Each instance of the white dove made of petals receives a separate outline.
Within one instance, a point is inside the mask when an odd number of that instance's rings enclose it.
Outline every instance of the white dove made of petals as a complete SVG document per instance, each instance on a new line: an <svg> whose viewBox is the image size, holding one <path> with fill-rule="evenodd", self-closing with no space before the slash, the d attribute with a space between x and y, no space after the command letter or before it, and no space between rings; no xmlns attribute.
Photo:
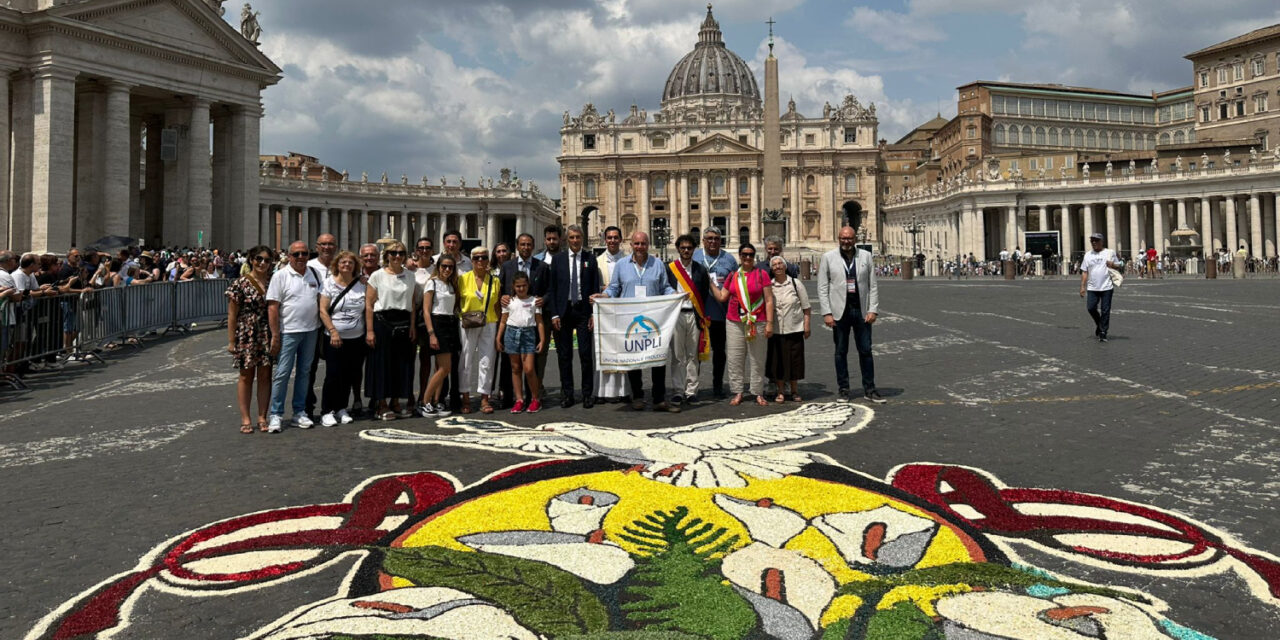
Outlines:
<svg viewBox="0 0 1280 640"><path fill-rule="evenodd" d="M725 418L679 427L645 430L618 429L573 422L557 422L529 428L503 422L453 417L437 421L438 426L466 431L460 434L424 434L395 429L374 429L362 431L360 437L377 442L455 446L549 458L604 456L612 460L637 466L644 477L681 486L706 488L747 486L744 476L771 480L795 473L811 462L835 463L825 455L797 449L832 440L838 435L856 432L870 422L873 412L865 406L842 403L809 403L791 411L740 420Z"/></svg>

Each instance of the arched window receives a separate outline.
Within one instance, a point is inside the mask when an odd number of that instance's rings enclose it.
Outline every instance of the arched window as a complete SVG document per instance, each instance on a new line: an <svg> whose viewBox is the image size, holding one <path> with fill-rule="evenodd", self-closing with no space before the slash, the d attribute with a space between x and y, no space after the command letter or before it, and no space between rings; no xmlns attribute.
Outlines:
<svg viewBox="0 0 1280 640"><path fill-rule="evenodd" d="M1134 150L1134 142L1132 133L1126 132L1124 135L1124 148L1127 150Z"/></svg>
<svg viewBox="0 0 1280 640"><path fill-rule="evenodd" d="M595 179L589 178L584 181L584 196L588 199L593 199L597 198L597 185Z"/></svg>
<svg viewBox="0 0 1280 640"><path fill-rule="evenodd" d="M747 196L750 194L749 187L749 180L745 177L738 177L738 194L741 196Z"/></svg>
<svg viewBox="0 0 1280 640"><path fill-rule="evenodd" d="M1085 140L1083 132L1081 129L1075 129L1074 134L1074 146L1078 148L1084 146Z"/></svg>
<svg viewBox="0 0 1280 640"><path fill-rule="evenodd" d="M726 180L723 174L712 175L711 181L712 195L717 196L724 196L726 192Z"/></svg>
<svg viewBox="0 0 1280 640"><path fill-rule="evenodd" d="M626 179L624 182L624 197L629 198L634 197L634 190L633 183L631 179Z"/></svg>
<svg viewBox="0 0 1280 640"><path fill-rule="evenodd" d="M666 180L662 177L655 177L652 182L651 185L652 196L657 197L666 197Z"/></svg>
<svg viewBox="0 0 1280 640"><path fill-rule="evenodd" d="M1159 145L1166 145L1170 144L1170 137L1167 132L1161 134L1159 138Z"/></svg>
<svg viewBox="0 0 1280 640"><path fill-rule="evenodd" d="M1022 127L1022 143L1026 145L1032 144L1033 138L1033 132L1030 126L1028 125Z"/></svg>
<svg viewBox="0 0 1280 640"><path fill-rule="evenodd" d="M1086 135L1086 142L1085 146L1088 148L1096 148L1097 144L1097 138L1096 134L1093 130L1089 130Z"/></svg>
<svg viewBox="0 0 1280 640"><path fill-rule="evenodd" d="M1018 145L1020 142L1019 128L1016 126L1010 126L1008 133L1008 143L1011 145Z"/></svg>
<svg viewBox="0 0 1280 640"><path fill-rule="evenodd" d="M1035 134L1035 144L1039 145L1043 145L1047 144L1046 132L1045 128L1041 127L1037 127Z"/></svg>
<svg viewBox="0 0 1280 640"><path fill-rule="evenodd" d="M805 189L806 193L812 193L816 192L816 179L814 175L809 175L806 179L806 183Z"/></svg>
<svg viewBox="0 0 1280 640"><path fill-rule="evenodd" d="M1048 134L1048 144L1051 146L1059 146L1059 133L1058 129L1054 128L1050 128Z"/></svg>
<svg viewBox="0 0 1280 640"><path fill-rule="evenodd" d="M1180 130L1175 133L1173 139L1173 144L1182 144L1186 142L1185 131Z"/></svg>
<svg viewBox="0 0 1280 640"><path fill-rule="evenodd" d="M1122 142L1121 137L1119 133L1113 131L1110 135L1110 149L1118 150L1122 148Z"/></svg>
<svg viewBox="0 0 1280 640"><path fill-rule="evenodd" d="M1005 128L1003 124L998 124L994 129L994 142L997 144L1006 144L1006 132Z"/></svg>

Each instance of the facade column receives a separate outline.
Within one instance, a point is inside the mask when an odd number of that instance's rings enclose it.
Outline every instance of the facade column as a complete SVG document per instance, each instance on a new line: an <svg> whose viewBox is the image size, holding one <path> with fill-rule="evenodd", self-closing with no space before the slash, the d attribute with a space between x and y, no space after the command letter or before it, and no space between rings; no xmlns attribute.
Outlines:
<svg viewBox="0 0 1280 640"><path fill-rule="evenodd" d="M1038 207L1038 231L1044 232L1049 230L1049 209L1048 205L1042 205Z"/></svg>
<svg viewBox="0 0 1280 640"><path fill-rule="evenodd" d="M1074 237L1070 204L1065 203L1061 205L1060 221L1061 251L1062 255L1060 261L1063 275L1069 274L1069 267L1074 250Z"/></svg>
<svg viewBox="0 0 1280 640"><path fill-rule="evenodd" d="M804 233L804 219L803 212L797 210L793 207L786 218L788 221L788 240L791 246L799 245L802 241ZM762 198L759 198L760 202L758 215L763 216L763 210L769 207L768 203L764 203ZM752 182L753 194L755 193L756 187L759 182L760 177L753 174ZM778 206L780 207L782 203L779 201Z"/></svg>
<svg viewBox="0 0 1280 640"><path fill-rule="evenodd" d="M1225 219L1226 227L1226 239L1228 251L1234 256L1235 252L1240 246L1237 223L1236 201L1233 195L1229 195L1223 199L1223 215Z"/></svg>
<svg viewBox="0 0 1280 640"><path fill-rule="evenodd" d="M650 234L650 204L649 177L647 173L641 175L638 182L639 186L639 191L637 219L637 230Z"/></svg>
<svg viewBox="0 0 1280 640"><path fill-rule="evenodd" d="M9 228L7 246L17 248L30 246L32 215L32 187L34 148L34 100L34 79L30 74L23 72L13 77L10 89L10 131L12 142L10 171L3 175L10 180L7 200Z"/></svg>
<svg viewBox="0 0 1280 640"><path fill-rule="evenodd" d="M1028 213L1024 206L1015 209L1014 214L1014 230L1015 240L1014 244L1015 248L1027 249L1021 245L1025 244L1024 240L1028 217Z"/></svg>
<svg viewBox="0 0 1280 640"><path fill-rule="evenodd" d="M1165 251L1167 243L1165 232L1164 216L1162 202L1158 199L1152 201L1152 217L1153 243L1159 254L1163 255Z"/></svg>
<svg viewBox="0 0 1280 640"><path fill-rule="evenodd" d="M65 251L72 243L72 220L73 202L71 188L74 172L75 80L77 72L49 67L35 70L33 75L31 97L33 142L30 209L31 213L29 248L32 252Z"/></svg>
<svg viewBox="0 0 1280 640"><path fill-rule="evenodd" d="M232 115L225 110L219 110L217 114L212 116L212 182L211 210L212 244L228 251L243 248L240 235L231 233L232 219L236 217L229 209L230 189L229 181Z"/></svg>
<svg viewBox="0 0 1280 640"><path fill-rule="evenodd" d="M746 197L748 201L747 215L753 230L753 242L758 243L763 239L763 211L765 207L761 191L762 177L759 172L753 169L748 171L748 191Z"/></svg>
<svg viewBox="0 0 1280 640"><path fill-rule="evenodd" d="M1202 249L1202 255L1207 257L1212 253L1215 248L1212 218L1212 211L1209 200L1206 196L1200 199L1200 214Z"/></svg>
<svg viewBox="0 0 1280 640"><path fill-rule="evenodd" d="M790 171L790 214L793 222L799 222L803 220L804 216L804 212L801 207L801 201L800 192L801 184L799 172L794 169ZM828 231L826 227L829 226L823 224L820 218L818 235L820 240L825 237Z"/></svg>
<svg viewBox="0 0 1280 640"><path fill-rule="evenodd" d="M12 70L7 68L0 68L0 140L5 141L5 149L0 155L0 245L7 247L15 247L20 246L10 241L10 215L11 211L10 202L11 157L10 94L10 74Z"/></svg>
<svg viewBox="0 0 1280 640"><path fill-rule="evenodd" d="M1121 249L1121 244L1119 240L1115 206L1115 202L1107 202L1105 210L1106 238L1106 246L1110 247L1114 252L1118 253Z"/></svg>
<svg viewBox="0 0 1280 640"><path fill-rule="evenodd" d="M691 227L688 206L689 199L687 186L688 180L687 171L679 171L676 178L672 200L672 206L670 226L672 241ZM584 238L584 246L587 244Z"/></svg>
<svg viewBox="0 0 1280 640"><path fill-rule="evenodd" d="M710 200L710 181L708 172L704 170L700 172L699 181L699 200L702 222L703 233L708 228L713 226L713 221ZM726 229L721 229L722 238L726 238L730 232Z"/></svg>
<svg viewBox="0 0 1280 640"><path fill-rule="evenodd" d="M1002 248L1012 252L1016 243L1015 237L1016 233L1016 226L1017 210L1015 206L1004 207L1002 214L1003 232Z"/></svg>
<svg viewBox="0 0 1280 640"><path fill-rule="evenodd" d="M102 180L102 197L99 203L104 231L111 236L129 236L129 175L134 167L132 149L129 143L129 85L115 81L106 83L106 111L102 135L99 139L102 143L102 171L99 175Z"/></svg>
<svg viewBox="0 0 1280 640"><path fill-rule="evenodd" d="M1280 256L1280 207L1276 207L1280 202L1280 194L1271 194L1273 195L1263 201L1267 206L1268 211L1264 212L1264 226L1268 221L1270 224L1270 231L1265 234L1266 238L1265 244L1268 257L1275 257Z"/></svg>
<svg viewBox="0 0 1280 640"><path fill-rule="evenodd" d="M1130 244L1129 249L1131 258L1136 259L1143 246L1141 222L1141 203L1135 201L1129 203L1129 230Z"/></svg>
<svg viewBox="0 0 1280 640"><path fill-rule="evenodd" d="M270 205L261 202L258 206L259 210L258 231L259 229L257 244L263 244L270 245L270 228L271 224Z"/></svg>
<svg viewBox="0 0 1280 640"><path fill-rule="evenodd" d="M145 245L146 240L141 189L142 179L142 134L143 120L141 115L130 114L129 154L129 178L128 191L129 197L128 236L141 239Z"/></svg>
<svg viewBox="0 0 1280 640"><path fill-rule="evenodd" d="M189 105L190 117L189 142L185 156L188 167L187 238L188 245L193 247L199 244L208 247L216 240L212 238L212 210L211 206L212 184L212 173L210 163L210 102L202 98L194 98Z"/></svg>
<svg viewBox="0 0 1280 640"><path fill-rule="evenodd" d="M338 234L338 248L345 250L352 250L351 236L350 231L350 212L345 209L338 209L338 215L339 219L338 224L339 229Z"/></svg>
<svg viewBox="0 0 1280 640"><path fill-rule="evenodd" d="M78 92L76 112L75 160L74 208L72 236L77 246L85 246L104 235L104 223L102 198L104 193L105 146L103 142L105 111L105 94L97 84L90 84L85 90Z"/></svg>
<svg viewBox="0 0 1280 640"><path fill-rule="evenodd" d="M1092 204L1085 204L1081 206L1082 229L1082 235L1084 239L1084 246L1090 246L1090 236L1094 233L1093 212Z"/></svg>
<svg viewBox="0 0 1280 640"><path fill-rule="evenodd" d="M1261 257L1264 255L1263 250L1263 234L1260 197L1257 193L1252 193L1249 198L1250 228L1251 245L1249 249L1252 257Z"/></svg>
<svg viewBox="0 0 1280 640"><path fill-rule="evenodd" d="M1191 228L1188 226L1187 205L1186 199L1179 198L1176 202L1177 212L1177 229L1186 229Z"/></svg>
<svg viewBox="0 0 1280 640"><path fill-rule="evenodd" d="M737 188L737 171L729 170L726 176L726 186L729 198L729 212L727 218L727 224L730 228L736 244L741 244L741 235L739 229L743 226L748 226L749 242L759 242L754 234L754 230L750 228L750 220L743 221L739 213L739 198Z"/></svg>
<svg viewBox="0 0 1280 640"><path fill-rule="evenodd" d="M227 227L231 245L247 246L253 238L263 234L254 227L252 218L246 215L259 199L260 181L259 156L260 122L263 113L259 104L249 105L238 105L233 108L230 127L230 142L228 154L228 182L226 203Z"/></svg>

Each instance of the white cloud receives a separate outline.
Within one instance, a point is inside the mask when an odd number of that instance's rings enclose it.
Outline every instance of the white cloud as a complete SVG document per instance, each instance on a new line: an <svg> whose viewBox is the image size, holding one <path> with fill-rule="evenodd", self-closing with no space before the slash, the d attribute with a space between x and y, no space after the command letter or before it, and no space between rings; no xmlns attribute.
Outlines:
<svg viewBox="0 0 1280 640"><path fill-rule="evenodd" d="M866 7L855 7L844 23L853 28L869 39L891 51L901 52L916 49L923 43L944 41L947 37L943 31L928 21L911 14L894 12L886 10L880 11Z"/></svg>

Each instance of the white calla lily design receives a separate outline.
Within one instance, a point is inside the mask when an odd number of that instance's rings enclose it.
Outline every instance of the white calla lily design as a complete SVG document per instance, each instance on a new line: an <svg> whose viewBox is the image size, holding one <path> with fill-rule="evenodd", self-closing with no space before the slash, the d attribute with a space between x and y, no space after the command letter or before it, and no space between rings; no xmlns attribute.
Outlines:
<svg viewBox="0 0 1280 640"><path fill-rule="evenodd" d="M942 620L947 640L1075 640L1098 639L1125 640L1170 640L1153 617L1135 605L1118 599L1092 594L1073 594L1044 599L1025 595L997 592L972 592L945 597L936 603L936 609Z"/></svg>
<svg viewBox="0 0 1280 640"><path fill-rule="evenodd" d="M769 497L754 501L736 498L723 494L716 494L713 499L715 504L741 522L747 529L753 540L778 548L782 547L790 540L801 533L808 525L807 520L795 511L776 504Z"/></svg>
<svg viewBox="0 0 1280 640"><path fill-rule="evenodd" d="M815 518L811 523L829 538L848 562L896 570L910 568L921 560L938 530L938 524L930 519L906 513L888 506L883 506L872 510L829 514Z"/></svg>
<svg viewBox="0 0 1280 640"><path fill-rule="evenodd" d="M558 495L549 500L546 510L553 531L519 530L479 533L459 537L457 541L479 551L543 562L564 570L596 584L613 584L626 575L634 566L634 561L628 553L617 545L606 540L602 525L604 517L619 502L616 494L582 488Z"/></svg>
<svg viewBox="0 0 1280 640"><path fill-rule="evenodd" d="M251 636L256 640L296 640L331 637L340 635L363 636L374 634L390 636L416 636L454 640L538 640L538 636L522 626L506 611L459 590L439 587L414 587L394 590L359 598L333 600L287 615L262 633Z"/></svg>

